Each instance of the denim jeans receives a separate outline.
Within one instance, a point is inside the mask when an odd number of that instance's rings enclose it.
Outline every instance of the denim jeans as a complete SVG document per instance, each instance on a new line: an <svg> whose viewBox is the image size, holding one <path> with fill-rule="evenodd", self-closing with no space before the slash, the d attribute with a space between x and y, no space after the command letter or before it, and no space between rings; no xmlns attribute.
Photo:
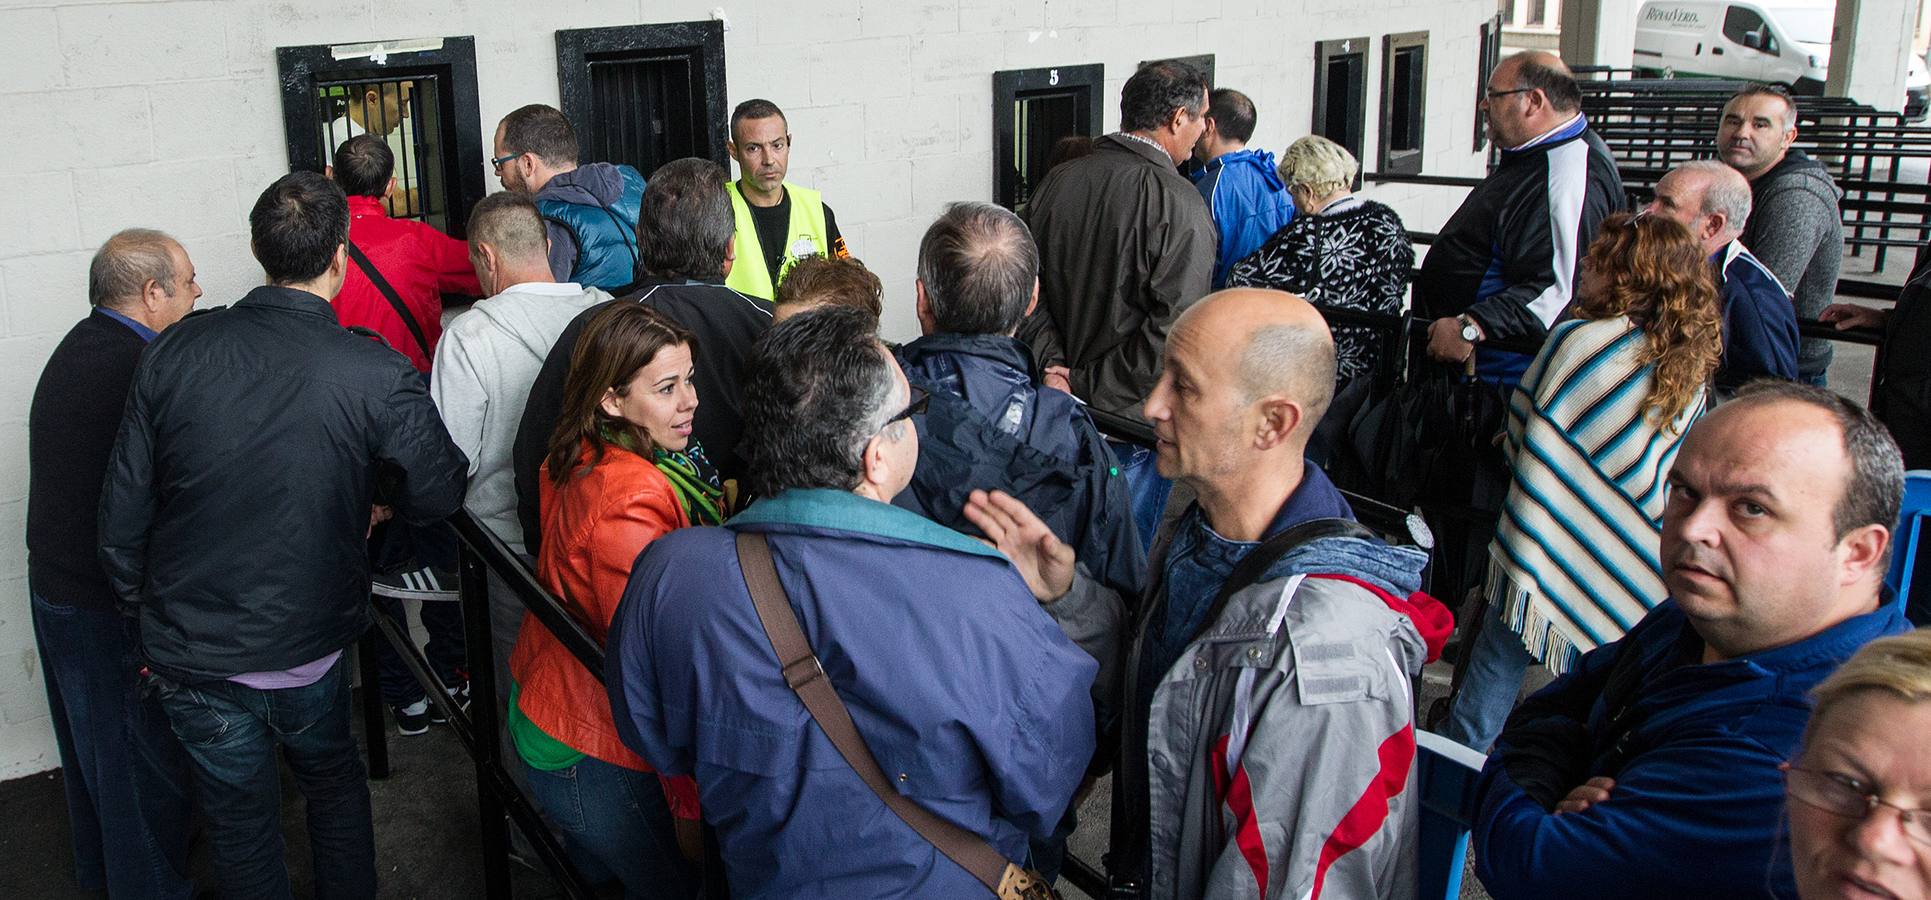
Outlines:
<svg viewBox="0 0 1931 900"><path fill-rule="evenodd" d="M113 898L188 898L195 892L188 875L190 784L188 760L155 699L141 696L132 621L118 612L53 603L31 594L31 616L61 762L75 861L75 881L84 891L107 891Z"/></svg>
<svg viewBox="0 0 1931 900"><path fill-rule="evenodd" d="M1461 684L1451 705L1445 736L1479 751L1486 752L1498 736L1520 693L1525 673L1536 661L1524 646L1520 636L1493 614L1487 618L1469 649Z"/></svg>
<svg viewBox="0 0 1931 900"><path fill-rule="evenodd" d="M316 898L368 898L376 895L375 855L370 796L357 744L351 732L350 684L346 662L340 659L319 681L307 687L262 691L225 680L189 685L159 679L163 707L193 762L200 801L210 821L222 896L228 900L286 900L291 896L281 826L281 791L276 749L278 744L305 801Z"/></svg>
<svg viewBox="0 0 1931 900"><path fill-rule="evenodd" d="M1126 480L1133 518L1144 550L1149 551L1159 528L1172 487L1172 482L1159 474L1157 468L1157 455L1153 448L1138 444L1120 442L1109 439L1107 443L1119 463L1121 474Z"/></svg>
<svg viewBox="0 0 1931 900"><path fill-rule="evenodd" d="M666 798L656 774L631 770L586 756L576 765L551 772L523 765L533 800L564 837L565 848L578 869L593 882L620 881L626 898L671 898L679 900L695 897L701 882L699 870L680 855Z"/></svg>

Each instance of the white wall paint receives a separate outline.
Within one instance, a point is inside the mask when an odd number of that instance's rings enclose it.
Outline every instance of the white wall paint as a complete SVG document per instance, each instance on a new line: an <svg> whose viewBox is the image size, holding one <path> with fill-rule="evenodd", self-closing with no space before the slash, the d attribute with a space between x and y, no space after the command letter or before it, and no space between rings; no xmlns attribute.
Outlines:
<svg viewBox="0 0 1931 900"><path fill-rule="evenodd" d="M248 0L153 0L149 2L27 2L0 9L0 121L29 123L0 158L0 379L0 675L0 780L57 766L29 621L23 540L27 478L25 418L40 368L63 333L86 312L85 270L93 249L116 230L137 225L165 229L184 241L211 304L231 304L261 279L247 248L245 215L260 190L286 170L274 47L428 36L475 35L484 147L499 117L524 103L558 101L553 29L706 19L719 0L574 0L532 29L528 4L496 0L340 0L326 4ZM729 99L765 96L786 109L797 141L791 178L824 189L852 248L887 284L885 332L895 340L913 337L912 283L916 239L945 201L992 197L991 74L994 70L1100 62L1107 68L1106 126L1117 126L1117 91L1137 61L1214 52L1218 84L1248 91L1261 111L1255 144L1278 151L1309 128L1314 42L1338 37L1371 36L1369 110L1380 109L1381 34L1422 30L1431 32L1425 167L1429 174L1480 175L1481 158L1470 152L1479 25L1494 13L1492 0L724 0ZM1458 200L1457 191L1394 186L1368 192L1399 210L1416 229L1437 229Z"/></svg>

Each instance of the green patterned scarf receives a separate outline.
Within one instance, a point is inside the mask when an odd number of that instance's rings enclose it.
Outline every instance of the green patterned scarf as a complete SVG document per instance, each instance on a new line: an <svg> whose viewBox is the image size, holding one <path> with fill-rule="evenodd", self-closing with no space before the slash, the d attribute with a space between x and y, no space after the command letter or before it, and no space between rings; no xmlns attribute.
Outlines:
<svg viewBox="0 0 1931 900"><path fill-rule="evenodd" d="M725 516L724 491L716 469L708 460L700 444L692 440L684 451L676 452L653 448L653 459L656 466L667 478L692 524L699 526L720 526Z"/></svg>

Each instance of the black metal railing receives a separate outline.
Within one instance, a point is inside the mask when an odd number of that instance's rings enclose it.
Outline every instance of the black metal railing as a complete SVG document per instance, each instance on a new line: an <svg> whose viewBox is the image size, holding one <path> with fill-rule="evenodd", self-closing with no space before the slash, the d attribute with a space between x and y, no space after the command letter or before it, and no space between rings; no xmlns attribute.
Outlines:
<svg viewBox="0 0 1931 900"><path fill-rule="evenodd" d="M477 788L481 861L487 899L506 900L511 896L509 822L513 821L529 840L540 862L571 900L593 900L598 894L572 863L541 818L532 799L516 786L503 759L503 723L499 714L488 573L493 573L587 670L601 682L604 670L602 649L507 545L468 511L462 509L447 522L460 540L461 597L472 699L466 711L455 704L404 627L376 606L373 611L374 627L365 634L358 649L362 676L365 732L371 779L388 778L387 727L380 690L375 641L384 640L396 651L459 740L474 766Z"/></svg>

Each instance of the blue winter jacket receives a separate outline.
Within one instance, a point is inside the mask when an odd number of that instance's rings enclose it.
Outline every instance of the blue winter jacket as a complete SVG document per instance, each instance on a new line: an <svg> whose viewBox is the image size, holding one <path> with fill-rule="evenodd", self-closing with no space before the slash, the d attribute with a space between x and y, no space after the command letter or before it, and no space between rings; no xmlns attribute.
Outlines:
<svg viewBox="0 0 1931 900"><path fill-rule="evenodd" d="M1090 689L1098 665L1061 633L1005 558L988 547L903 509L836 490L791 490L758 502L721 528L683 528L652 542L638 559L608 635L606 682L621 739L663 773L695 775L706 820L716 827L735 898L898 897L974 897L988 891L903 823L860 781L787 685L743 582L734 545L736 531L766 532L781 582L814 651L881 767L906 797L983 837L1013 861L1023 861L1028 839L1050 835L1092 757L1094 737Z"/></svg>
<svg viewBox="0 0 1931 900"><path fill-rule="evenodd" d="M1256 250L1295 215L1295 206L1278 174L1274 156L1268 151L1245 149L1220 156L1192 175L1196 185L1209 207L1218 237L1216 260L1212 280L1213 289L1218 290L1225 286L1230 271L1235 264Z"/></svg>
<svg viewBox="0 0 1931 900"><path fill-rule="evenodd" d="M1810 711L1808 692L1865 643L1909 628L1895 602L1852 618L1802 642L1725 661L1701 665L1702 642L1672 599L1652 610L1622 639L1586 654L1574 670L1534 695L1511 716L1482 775L1480 810L1472 835L1478 875L1494 900L1620 898L1796 896L1788 848L1779 850L1785 792L1778 766L1795 752ZM1616 779L1609 800L1577 813L1553 814L1548 810L1570 790L1597 775Z"/></svg>
<svg viewBox="0 0 1931 900"><path fill-rule="evenodd" d="M553 177L534 198L546 222L546 232L551 242L549 259L554 277L560 282L574 282L620 294L638 277L639 252L637 226L646 180L637 170L627 165L591 163Z"/></svg>

